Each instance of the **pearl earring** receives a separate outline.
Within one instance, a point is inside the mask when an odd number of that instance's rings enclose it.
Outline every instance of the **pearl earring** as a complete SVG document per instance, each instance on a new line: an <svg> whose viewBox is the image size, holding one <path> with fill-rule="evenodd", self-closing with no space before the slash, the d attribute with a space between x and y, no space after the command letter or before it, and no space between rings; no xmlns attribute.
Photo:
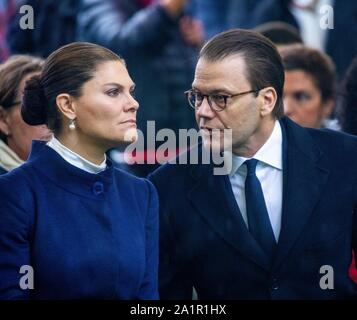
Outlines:
<svg viewBox="0 0 357 320"><path fill-rule="evenodd" d="M75 120L76 119L72 119L70 122L69 127L69 129L73 131L74 130L76 129Z"/></svg>

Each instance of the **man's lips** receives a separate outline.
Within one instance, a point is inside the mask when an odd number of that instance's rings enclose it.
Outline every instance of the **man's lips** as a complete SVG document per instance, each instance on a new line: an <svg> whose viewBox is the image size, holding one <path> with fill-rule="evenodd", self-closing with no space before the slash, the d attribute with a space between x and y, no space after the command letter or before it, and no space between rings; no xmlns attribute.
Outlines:
<svg viewBox="0 0 357 320"><path fill-rule="evenodd" d="M122 121L121 124L127 123L131 124L135 124L136 126L136 119L127 119L129 120Z"/></svg>
<svg viewBox="0 0 357 320"><path fill-rule="evenodd" d="M211 132L215 132L222 131L225 129L223 128L213 128L205 126L201 126L200 129L201 130Z"/></svg>

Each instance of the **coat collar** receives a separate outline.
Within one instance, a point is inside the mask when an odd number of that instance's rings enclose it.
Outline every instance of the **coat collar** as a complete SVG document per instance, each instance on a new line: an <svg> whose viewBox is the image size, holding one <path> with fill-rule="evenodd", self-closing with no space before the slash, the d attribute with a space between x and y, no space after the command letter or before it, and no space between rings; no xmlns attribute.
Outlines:
<svg viewBox="0 0 357 320"><path fill-rule="evenodd" d="M46 145L46 142L38 141L33 141L30 157L25 165L31 166L49 179L58 186L75 194L96 199L103 198L104 200L104 193L101 193L99 197L93 189L99 186L106 192L114 181L114 167L111 161L107 158L107 169L97 174L89 173L72 165L65 160L54 150Z"/></svg>

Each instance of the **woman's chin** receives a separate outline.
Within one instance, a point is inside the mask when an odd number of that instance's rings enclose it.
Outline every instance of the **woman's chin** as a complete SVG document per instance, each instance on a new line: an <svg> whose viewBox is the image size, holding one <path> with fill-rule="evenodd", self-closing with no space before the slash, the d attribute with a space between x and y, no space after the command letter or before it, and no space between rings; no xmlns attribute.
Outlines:
<svg viewBox="0 0 357 320"><path fill-rule="evenodd" d="M127 143L128 144L136 142L138 139L138 134L137 129L136 127L132 127L125 131L124 137L123 139L123 143Z"/></svg>

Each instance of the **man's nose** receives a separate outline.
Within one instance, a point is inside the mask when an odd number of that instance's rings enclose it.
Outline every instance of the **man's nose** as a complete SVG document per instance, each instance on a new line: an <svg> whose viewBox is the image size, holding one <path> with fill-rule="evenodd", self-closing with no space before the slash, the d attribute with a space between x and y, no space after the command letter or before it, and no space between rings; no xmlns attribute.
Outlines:
<svg viewBox="0 0 357 320"><path fill-rule="evenodd" d="M209 104L208 99L209 98L205 97L204 98L201 105L200 106L197 110L197 114L199 117L212 118L215 116L215 112L212 109Z"/></svg>

